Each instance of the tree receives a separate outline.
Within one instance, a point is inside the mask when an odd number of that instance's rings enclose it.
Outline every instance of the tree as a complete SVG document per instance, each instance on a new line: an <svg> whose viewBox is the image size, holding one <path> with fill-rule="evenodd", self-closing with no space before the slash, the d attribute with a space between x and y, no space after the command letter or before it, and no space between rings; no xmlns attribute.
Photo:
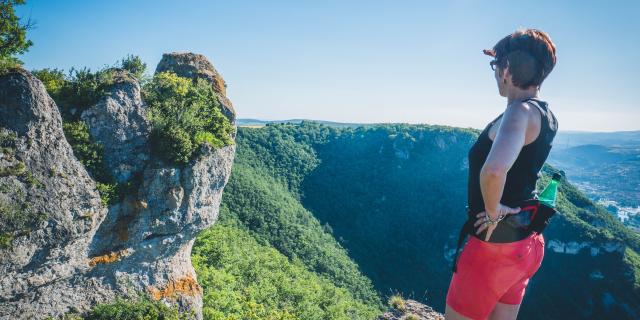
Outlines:
<svg viewBox="0 0 640 320"><path fill-rule="evenodd" d="M120 67L128 71L135 76L138 80L142 80L147 67L146 63L141 60L139 56L134 55L130 54L123 58L120 62Z"/></svg>
<svg viewBox="0 0 640 320"><path fill-rule="evenodd" d="M31 40L26 40L26 31L32 27L33 25L30 20L25 24L21 24L19 17L15 16L14 5L22 5L26 2L23 0L0 0L0 63L5 62L21 63L13 55L25 53L28 49L33 44Z"/></svg>

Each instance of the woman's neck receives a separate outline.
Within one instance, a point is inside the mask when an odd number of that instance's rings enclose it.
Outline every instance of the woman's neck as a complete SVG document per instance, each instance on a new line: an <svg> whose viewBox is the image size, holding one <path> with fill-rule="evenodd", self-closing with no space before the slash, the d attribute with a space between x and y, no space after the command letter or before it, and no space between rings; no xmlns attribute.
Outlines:
<svg viewBox="0 0 640 320"><path fill-rule="evenodd" d="M531 98L538 98L539 91L538 87L531 87L533 88L525 89L513 88L509 92L507 98L508 98L507 102L507 106L510 106L513 102L518 101L522 101Z"/></svg>

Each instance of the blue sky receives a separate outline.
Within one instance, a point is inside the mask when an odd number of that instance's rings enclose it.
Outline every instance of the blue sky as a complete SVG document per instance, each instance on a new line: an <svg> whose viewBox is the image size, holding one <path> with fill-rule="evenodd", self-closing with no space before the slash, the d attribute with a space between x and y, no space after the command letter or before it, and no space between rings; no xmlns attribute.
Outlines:
<svg viewBox="0 0 640 320"><path fill-rule="evenodd" d="M408 122L482 128L506 108L506 99L499 96L487 56L480 50L491 47L500 39L518 28L535 27L549 33L557 48L558 64L542 86L541 94L558 118L561 130L612 131L640 129L640 99L637 94L640 87L640 1L238 1L63 1L27 0L27 4L18 8L18 14L36 20L37 26L27 34L35 44L22 58L27 69L83 67L97 68L114 63L129 53L138 55L154 70L163 52L190 51L205 54L213 63L228 83L228 94L241 118L278 119L304 118L349 122Z"/></svg>

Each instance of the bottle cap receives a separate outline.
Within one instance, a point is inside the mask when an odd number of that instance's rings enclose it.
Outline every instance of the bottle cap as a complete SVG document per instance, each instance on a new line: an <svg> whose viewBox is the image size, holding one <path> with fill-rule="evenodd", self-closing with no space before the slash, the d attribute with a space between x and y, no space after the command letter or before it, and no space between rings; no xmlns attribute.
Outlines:
<svg viewBox="0 0 640 320"><path fill-rule="evenodd" d="M558 181L560 181L562 177L562 175L561 174L556 172L556 173L553 174L552 179Z"/></svg>

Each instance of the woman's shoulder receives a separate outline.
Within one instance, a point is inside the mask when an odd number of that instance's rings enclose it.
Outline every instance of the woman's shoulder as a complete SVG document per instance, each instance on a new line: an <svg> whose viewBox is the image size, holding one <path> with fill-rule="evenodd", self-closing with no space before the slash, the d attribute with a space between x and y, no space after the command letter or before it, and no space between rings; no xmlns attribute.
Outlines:
<svg viewBox="0 0 640 320"><path fill-rule="evenodd" d="M506 120L510 122L518 122L523 125L532 122L530 121L536 117L539 117L539 111L533 109L538 109L525 101L515 101L511 103L503 115L503 121Z"/></svg>
<svg viewBox="0 0 640 320"><path fill-rule="evenodd" d="M503 121L509 124L505 131L508 132L513 132L514 135L519 135L525 132L524 146L528 146L537 140L542 130L542 124L544 117L543 110L538 110L538 108L529 103L526 101L514 101L508 108L504 116Z"/></svg>
<svg viewBox="0 0 640 320"><path fill-rule="evenodd" d="M533 106L531 110L535 109L534 111L538 116L541 120L541 124L546 124L546 128L552 131L558 131L558 121L555 115L549 106L549 104L547 101L537 98L531 98L524 101Z"/></svg>

